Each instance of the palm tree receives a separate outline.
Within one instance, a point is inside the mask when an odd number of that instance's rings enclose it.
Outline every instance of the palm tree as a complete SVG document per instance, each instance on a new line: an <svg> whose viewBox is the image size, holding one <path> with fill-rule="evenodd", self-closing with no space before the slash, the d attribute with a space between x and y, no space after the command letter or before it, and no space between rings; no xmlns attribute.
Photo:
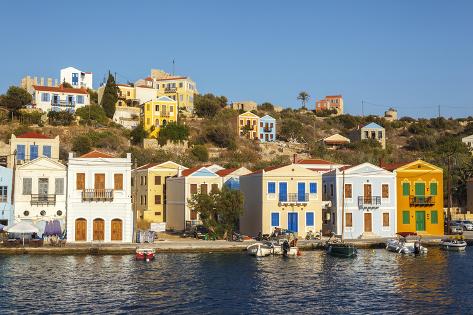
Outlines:
<svg viewBox="0 0 473 315"><path fill-rule="evenodd" d="M310 99L310 95L306 92L304 91L302 91L298 94L297 99L301 101L302 107L304 109L306 109L306 104L309 100Z"/></svg>

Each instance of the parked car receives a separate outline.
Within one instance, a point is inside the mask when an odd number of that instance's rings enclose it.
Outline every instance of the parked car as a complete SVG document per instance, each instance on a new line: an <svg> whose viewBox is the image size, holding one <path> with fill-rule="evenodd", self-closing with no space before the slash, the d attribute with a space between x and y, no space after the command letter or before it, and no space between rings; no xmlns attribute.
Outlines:
<svg viewBox="0 0 473 315"><path fill-rule="evenodd" d="M452 221L449 225L449 234L462 234L463 232L463 228L459 223Z"/></svg>
<svg viewBox="0 0 473 315"><path fill-rule="evenodd" d="M473 231L473 222L468 220L459 220L461 221L457 221L459 225L464 229L462 230L469 231Z"/></svg>

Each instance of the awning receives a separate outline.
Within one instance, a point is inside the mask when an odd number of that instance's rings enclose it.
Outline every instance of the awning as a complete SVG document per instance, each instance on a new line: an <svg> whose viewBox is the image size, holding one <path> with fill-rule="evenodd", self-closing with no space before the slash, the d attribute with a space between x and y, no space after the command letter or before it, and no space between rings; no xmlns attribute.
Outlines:
<svg viewBox="0 0 473 315"><path fill-rule="evenodd" d="M7 232L12 233L26 234L31 233L39 233L39 229L33 225L29 223L24 221L20 221L20 222L6 228L5 229Z"/></svg>

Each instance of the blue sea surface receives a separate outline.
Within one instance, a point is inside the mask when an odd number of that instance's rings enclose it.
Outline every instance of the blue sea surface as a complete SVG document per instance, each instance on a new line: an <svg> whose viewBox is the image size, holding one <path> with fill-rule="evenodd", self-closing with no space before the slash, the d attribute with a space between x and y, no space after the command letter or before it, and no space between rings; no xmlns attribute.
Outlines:
<svg viewBox="0 0 473 315"><path fill-rule="evenodd" d="M190 314L436 314L473 314L473 300L470 296L473 288L472 264L473 249L467 248L467 253L445 252L432 247L426 256L404 256L381 250L360 250L357 258L347 259L332 257L321 251L306 252L300 257L293 259L278 257L254 258L242 253L184 254L158 254L156 260L150 263L135 261L132 255L90 256L32 255L0 256L0 314L19 313L130 314L140 313L155 314L161 313Z"/></svg>

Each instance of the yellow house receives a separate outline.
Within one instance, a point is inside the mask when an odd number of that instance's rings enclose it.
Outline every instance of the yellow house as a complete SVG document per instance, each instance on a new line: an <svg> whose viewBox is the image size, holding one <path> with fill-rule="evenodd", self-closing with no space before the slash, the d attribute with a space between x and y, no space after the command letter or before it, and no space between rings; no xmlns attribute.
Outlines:
<svg viewBox="0 0 473 315"><path fill-rule="evenodd" d="M135 87L127 84L116 84L118 90L118 99L115 107L135 107L140 105L140 102L137 96ZM97 89L98 97L98 101L100 105L104 93L105 85L102 86Z"/></svg>
<svg viewBox="0 0 473 315"><path fill-rule="evenodd" d="M149 133L149 137L153 138L157 136L161 127L165 126L168 122L176 122L177 120L178 111L177 102L170 98L166 96L160 96L156 101L152 101L145 103L144 108L144 127Z"/></svg>
<svg viewBox="0 0 473 315"><path fill-rule="evenodd" d="M238 135L241 137L245 137L249 139L259 139L259 125L260 117L253 113L248 111L238 116Z"/></svg>
<svg viewBox="0 0 473 315"><path fill-rule="evenodd" d="M421 160L418 160L407 164L387 165L382 167L393 170L396 175L397 199L397 232L415 232L426 235L444 235L443 186L443 170L436 166Z"/></svg>
<svg viewBox="0 0 473 315"><path fill-rule="evenodd" d="M178 175L179 171L187 168L171 161L161 163L149 163L137 168L132 171L132 183L133 201L135 205L135 209L137 221L139 227L148 227L150 223L157 223L166 222L166 179Z"/></svg>

